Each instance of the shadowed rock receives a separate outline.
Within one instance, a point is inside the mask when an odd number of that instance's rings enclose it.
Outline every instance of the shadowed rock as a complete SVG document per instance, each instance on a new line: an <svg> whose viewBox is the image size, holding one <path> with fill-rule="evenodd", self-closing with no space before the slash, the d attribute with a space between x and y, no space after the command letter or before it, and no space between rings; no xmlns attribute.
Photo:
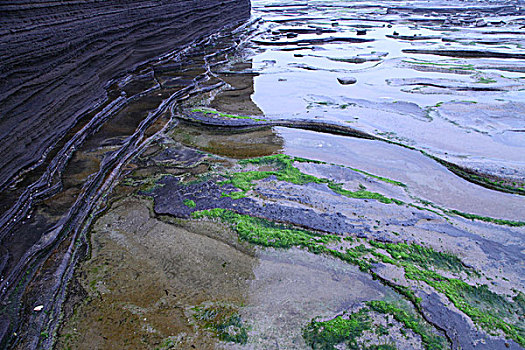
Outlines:
<svg viewBox="0 0 525 350"><path fill-rule="evenodd" d="M494 51L482 50L452 50L430 49L403 49L402 51L405 53L422 54L428 54L433 55L453 57L466 58L497 58L520 59L525 59L525 54L519 53L498 52Z"/></svg>
<svg viewBox="0 0 525 350"><path fill-rule="evenodd" d="M321 44L337 42L356 43L372 42L375 39L369 39L349 37L327 37L323 38L302 39L291 41L280 41L258 40L259 39L251 40L255 43L260 45L275 46L296 45L317 44Z"/></svg>
<svg viewBox="0 0 525 350"><path fill-rule="evenodd" d="M339 77L341 78L337 78L338 82L342 85L351 85L356 83L357 81L358 80L354 77Z"/></svg>

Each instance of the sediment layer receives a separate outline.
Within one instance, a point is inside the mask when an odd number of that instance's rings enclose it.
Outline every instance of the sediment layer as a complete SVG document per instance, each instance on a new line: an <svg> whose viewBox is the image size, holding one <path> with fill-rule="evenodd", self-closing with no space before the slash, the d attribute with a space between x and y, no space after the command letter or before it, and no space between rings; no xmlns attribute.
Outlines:
<svg viewBox="0 0 525 350"><path fill-rule="evenodd" d="M167 105L193 86L190 78L187 88L178 94L173 86L166 95L156 94L157 100L168 99L159 106L141 105L146 112L134 114L125 108L129 103L161 86L162 72L142 76L138 72L145 63L161 57L172 64L179 64L179 57L192 43L208 37L223 28L247 19L250 13L250 2L245 0L209 1L205 2L186 0L173 2L168 1L38 2L1 5L0 34L0 149L4 155L0 164L0 214L2 223L0 241L2 256L0 263L2 286L0 296L0 348L48 348L53 345L52 330L57 320L61 301L54 301L53 310L34 313L35 296L49 302L60 299L60 290L67 281L67 269L76 253L75 235L100 193L103 181L112 178L111 171L117 171L127 152L131 153L145 136L145 130L163 113ZM109 129L108 139L116 131L103 123L120 112L129 118L123 123L128 129L118 131L128 136L124 142L112 140L119 149L91 168L94 173L82 186L83 178L76 191L67 201L71 208L55 212L48 223L31 227L34 207L71 184L62 182L64 168L74 153L82 158L81 149L93 134ZM6 190L19 179L24 181ZM72 168L79 169L73 162Z"/></svg>
<svg viewBox="0 0 525 350"><path fill-rule="evenodd" d="M3 156L0 162L0 187L9 183L17 173L36 164L49 150L78 120L82 115L104 100L106 89L110 82L136 66L155 57L180 49L194 40L212 33L225 25L249 17L250 5L249 0L204 1L191 0L175 1L113 1L34 1L29 3L18 1L0 5L0 86L0 142Z"/></svg>

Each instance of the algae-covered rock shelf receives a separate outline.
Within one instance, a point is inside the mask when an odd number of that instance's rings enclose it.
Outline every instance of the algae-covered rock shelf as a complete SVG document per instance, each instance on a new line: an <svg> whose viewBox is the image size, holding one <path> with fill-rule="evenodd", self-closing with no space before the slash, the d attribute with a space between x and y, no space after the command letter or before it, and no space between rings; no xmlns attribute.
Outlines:
<svg viewBox="0 0 525 350"><path fill-rule="evenodd" d="M5 5L8 16L1 19L12 26L17 13L31 13L32 21L2 32L2 39L18 38L39 43L7 52L6 111L20 113L33 106L39 111L16 125L6 146L7 164L3 169L6 187L2 194L2 345L10 348L107 349L525 349L525 161L525 121L524 8L518 1L294 1L252 0L252 19L248 20L249 2L154 2L128 11L129 3L106 3L113 13L102 16L102 4L57 2L57 17L43 10L50 3ZM33 73L65 43L41 40L52 23L65 26L64 36L83 36L70 44L71 64L53 69L36 80ZM90 38L79 29L97 28L107 41L83 46ZM82 19L61 23L59 14L68 12ZM47 124L30 125L58 108ZM120 31L89 25L111 23ZM24 140L18 130L32 130ZM28 57L40 49L41 59ZM43 80L61 78L49 86ZM14 123L11 117L0 123Z"/></svg>
<svg viewBox="0 0 525 350"><path fill-rule="evenodd" d="M354 168L283 154L236 160L195 151L167 138L150 147L148 155L137 159L132 173L120 186L120 196L93 231L94 254L77 278L88 292L88 303L80 306L61 332L61 341L74 347L87 341L87 326L95 334L110 326L89 316L99 308L137 309L135 320L144 328L151 327L157 331L148 338L148 343L182 348L196 343L204 347L235 348L249 346L266 349L276 343L293 348L337 349L344 344L349 348L384 349L418 348L425 349L474 348L479 344L496 349L523 347L523 289L511 281L522 280L520 262L522 253L506 243L523 235L523 221L497 221L464 213L460 215L418 197L409 184ZM142 282L135 286L132 279L115 280L110 271L135 271L137 277L149 275L140 266L161 263L161 273L172 277L156 282L159 296L124 304L105 300L121 296L120 287L135 295ZM149 318L159 301L169 299L181 309L180 321L188 326L176 336L161 328L158 317ZM129 264L126 258L106 264L104 256L113 256L118 250L143 262ZM246 266L232 256L221 255L219 247L227 247L253 262ZM297 265L306 271L300 273L283 267L283 263ZM334 269L330 282L323 280L323 271ZM258 131L249 131L246 136L255 141ZM276 304L277 310L268 309L267 303ZM111 343L118 347L120 340L113 338Z"/></svg>

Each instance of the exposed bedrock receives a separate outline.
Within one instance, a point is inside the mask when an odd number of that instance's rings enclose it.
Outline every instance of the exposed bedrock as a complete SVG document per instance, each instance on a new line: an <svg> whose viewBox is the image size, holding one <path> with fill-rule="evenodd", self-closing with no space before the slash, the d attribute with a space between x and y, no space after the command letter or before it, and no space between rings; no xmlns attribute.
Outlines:
<svg viewBox="0 0 525 350"><path fill-rule="evenodd" d="M124 104L119 90L111 88L131 71L146 62L171 53L176 53L197 40L208 37L222 28L248 19L250 14L250 0L188 0L132 1L128 0L88 1L40 1L25 2L17 1L0 3L0 153L0 215L2 219L0 245L0 348L36 349L52 347L53 330L61 304L60 291L68 277L66 271L77 255L71 243L96 198L107 172L116 167L139 142L142 130L135 132L135 128L146 128L159 116L150 110L158 111L154 105L164 98L158 96L142 106L123 111L132 117L126 119L126 145L89 169L95 176L79 180L84 192L76 193L67 200L72 209L64 208L52 214L51 223L38 219L35 225L30 221L16 221L13 216L30 218L29 207L34 201L44 199L59 186L49 187L51 181L61 182L41 175L40 168L25 175L24 182L10 188L10 184L25 170L37 164L49 153L48 161L43 163L49 174L62 175L58 170L76 148L80 153L80 144L102 124L88 123L92 110L113 117ZM41 192L26 191L11 209L5 203L11 204L28 183L31 189L33 180ZM51 311L35 308L35 297L43 299ZM62 147L62 141L72 129L69 140L75 147ZM144 79L146 88L152 87L157 78ZM90 128L73 127L80 119ZM21 223L14 229L6 223ZM73 162L72 168L84 169ZM16 235L9 246L5 243ZM51 331L41 331L42 326Z"/></svg>
<svg viewBox="0 0 525 350"><path fill-rule="evenodd" d="M48 1L38 0L30 2L16 0L0 4L0 147L2 155L0 162L0 189L10 182L21 170L30 167L40 160L46 153L75 123L82 115L104 100L106 88L112 80L144 62L161 55L180 49L194 40L210 34L224 26L250 17L250 0L155 0L133 1L129 0L87 1Z"/></svg>

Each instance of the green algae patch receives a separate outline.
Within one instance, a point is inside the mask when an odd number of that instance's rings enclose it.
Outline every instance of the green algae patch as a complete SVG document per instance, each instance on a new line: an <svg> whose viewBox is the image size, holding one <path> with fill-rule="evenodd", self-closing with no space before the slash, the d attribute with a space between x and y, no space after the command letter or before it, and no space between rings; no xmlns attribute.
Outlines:
<svg viewBox="0 0 525 350"><path fill-rule="evenodd" d="M406 204L399 200L392 198L388 198L381 194L376 192L372 192L364 190L350 191L342 188L342 184L334 183L330 181L327 186L335 192L339 194L350 198L367 199L374 199L382 203L387 204L394 203L400 205Z"/></svg>
<svg viewBox="0 0 525 350"><path fill-rule="evenodd" d="M497 335L499 330L521 345L525 345L525 329L514 320L518 320L523 310L518 303L512 302L503 296L493 292L485 285L473 286L458 278L446 277L433 270L437 268L457 273L462 272L479 275L476 271L465 267L459 259L451 254L438 252L415 244L408 245L403 243L397 244L382 243L370 241L371 245L385 250L389 253L390 257L377 252L373 254L384 262L402 267L405 271L405 277L410 280L424 282L437 291L445 295L455 306L469 317L478 325L491 334Z"/></svg>
<svg viewBox="0 0 525 350"><path fill-rule="evenodd" d="M466 268L459 258L451 254L443 252L439 252L427 247L412 243L413 244L399 243L384 243L372 241L368 242L374 247L384 249L389 253L393 260L388 260L389 263L398 262L402 261L407 263L416 264L423 268L428 269L437 268L457 273L462 272L470 273L472 271Z"/></svg>
<svg viewBox="0 0 525 350"><path fill-rule="evenodd" d="M523 310L523 296L518 294L513 301L491 291L484 285L473 286L457 278L446 277L435 271L444 270L457 274L480 275L474 270L467 267L454 255L412 243L383 243L365 239L364 243L349 248L333 249L326 246L330 243L343 241L340 236L322 234L294 228L290 226L276 223L263 219L237 213L224 209L217 208L192 213L192 218L214 218L230 224L242 240L265 247L282 248L300 247L316 254L326 254L359 267L361 271L369 273L404 296L418 308L420 301L411 287L401 285L379 276L372 268L377 261L403 268L407 281L423 282L444 295L460 310L489 333L497 335L499 331L520 344L525 346L525 330L518 323L519 316ZM360 241L345 239L346 241L354 243ZM400 314L399 319L407 318ZM427 349L440 349L433 346Z"/></svg>
<svg viewBox="0 0 525 350"><path fill-rule="evenodd" d="M247 197L247 195L245 191L241 192L233 192L227 193L225 192L221 193L221 198L224 197L229 197L235 200Z"/></svg>
<svg viewBox="0 0 525 350"><path fill-rule="evenodd" d="M337 250L324 248L324 252L333 256L341 260L359 267L360 270L364 272L370 272L372 265L370 261L364 257L372 252L368 247L367 249L364 245L360 245L355 247L349 248L342 252Z"/></svg>
<svg viewBox="0 0 525 350"><path fill-rule="evenodd" d="M521 221L515 221L502 219L498 219L489 217L480 216L478 215L461 212L457 210L448 210L447 213L450 214L457 215L466 218L466 219L482 221L496 224L501 225L505 225L515 227L520 227L525 226L525 222Z"/></svg>
<svg viewBox="0 0 525 350"><path fill-rule="evenodd" d="M397 349L396 345L392 344L389 328L394 325L390 323L386 326L381 323L380 319L387 315L391 315L400 325L399 332L392 332L392 336L399 337L408 330L419 336L423 347L428 350L439 350L448 348L448 343L445 337L434 332L431 327L417 314L396 304L383 301L369 301L356 312L343 314L332 319L324 321L314 319L303 329L303 336L307 344L314 349L338 349L342 343L349 349L364 349L368 350L377 349ZM362 337L365 333L373 330L382 339L378 342L387 342L383 344L372 344L368 345Z"/></svg>
<svg viewBox="0 0 525 350"><path fill-rule="evenodd" d="M293 160L296 162L305 163L322 164L327 164L327 163L323 161L315 160L299 157L293 157Z"/></svg>
<svg viewBox="0 0 525 350"><path fill-rule="evenodd" d="M286 225L274 223L267 220L246 215L241 215L229 210L217 208L209 210L199 211L192 213L192 218L214 218L230 224L237 233L241 239L260 246L276 248L288 248L295 247L304 248L315 254L327 254L359 267L361 271L369 271L372 265L363 257L371 252L371 250L361 245L341 251L328 248L324 245L334 242L341 242L341 237L336 235L322 234L294 228Z"/></svg>
<svg viewBox="0 0 525 350"><path fill-rule="evenodd" d="M442 293L460 310L468 316L490 334L497 335L501 331L508 337L514 340L520 345L525 346L525 328L509 320L521 318L521 311L519 305L508 300L504 297L489 290L487 285L473 286L461 280L454 278L447 278L435 272L427 270L419 269L414 266L406 266L405 269L407 278L412 280L423 281L436 290Z"/></svg>
<svg viewBox="0 0 525 350"><path fill-rule="evenodd" d="M447 69L451 71L457 70L474 71L475 71L475 69L474 65L470 64L461 64L445 63L441 63L419 60L403 60L404 63L419 65L426 66L433 66L442 68Z"/></svg>
<svg viewBox="0 0 525 350"><path fill-rule="evenodd" d="M359 345L357 339L362 335L364 331L371 329L372 323L366 309L362 309L355 313L351 314L346 318L339 316L333 319L326 321L318 321L314 319L310 323L303 331L303 336L307 344L314 349L336 349L336 345L343 343L351 349L358 349Z"/></svg>
<svg viewBox="0 0 525 350"><path fill-rule="evenodd" d="M256 170L232 173L226 176L230 179L220 182L220 184L230 184L241 190L244 195L250 190L255 187L254 181L266 179L273 176L279 181L287 182L299 185L310 183L327 184L330 189L336 193L350 198L367 199L373 199L385 204L389 204L394 203L400 205L406 204L399 200L387 197L379 193L363 190L351 191L343 189L343 185L336 183L331 180L324 178L320 178L303 173L292 164L295 162L308 162L322 164L322 162L316 161L311 161L304 158L296 158L281 154L244 160L238 162L243 165L251 164L262 166L271 166L275 170L258 171ZM395 182L393 179L389 181Z"/></svg>
<svg viewBox="0 0 525 350"><path fill-rule="evenodd" d="M374 178L383 182L389 183L394 185L406 188L408 186L402 182L383 177L375 175L359 169L348 167L348 168L352 170L363 174L370 177Z"/></svg>
<svg viewBox="0 0 525 350"><path fill-rule="evenodd" d="M174 336L170 336L162 341L160 345L154 348L156 350L169 350L173 349L180 348L181 341L181 337Z"/></svg>
<svg viewBox="0 0 525 350"><path fill-rule="evenodd" d="M320 243L328 243L341 240L340 236L318 234L304 230L295 229L288 226L271 222L267 220L246 215L241 215L229 210L216 208L214 209L195 212L192 215L193 218L201 218L205 217L212 218L217 218L224 222L231 224L241 239L260 246L278 248L304 247L313 252L318 252L326 250Z"/></svg>
<svg viewBox="0 0 525 350"><path fill-rule="evenodd" d="M264 119L260 119L248 116L237 115L227 114L216 111L204 109L192 109L191 112L194 113L201 113L205 115L213 115L218 116L223 118L236 119L250 119L256 121L267 121Z"/></svg>
<svg viewBox="0 0 525 350"><path fill-rule="evenodd" d="M220 303L193 308L194 313L193 317L200 325L214 333L221 341L232 342L240 344L246 344L248 340L248 330L244 325L240 315L236 309L230 305Z"/></svg>
<svg viewBox="0 0 525 350"><path fill-rule="evenodd" d="M185 199L183 202L184 205L190 208L195 208L196 206L196 205L195 201L189 199Z"/></svg>
<svg viewBox="0 0 525 350"><path fill-rule="evenodd" d="M497 81L493 79L482 77L481 77L475 82L478 83L485 84L489 84L496 83Z"/></svg>
<svg viewBox="0 0 525 350"><path fill-rule="evenodd" d="M519 313L523 315L525 314L525 294L521 292L518 292L518 293L513 299L514 302L516 307L517 308Z"/></svg>
<svg viewBox="0 0 525 350"><path fill-rule="evenodd" d="M243 164L253 164L268 165L277 164L282 167L285 167L289 165L293 164L293 162L305 163L320 164L327 164L326 162L299 157L292 157L282 154L278 154L276 155L242 160L240 163ZM340 166L365 175L387 183L393 184L402 187L408 187L404 183L387 178L375 175L359 169L345 166L339 165Z"/></svg>
<svg viewBox="0 0 525 350"><path fill-rule="evenodd" d="M444 349L447 342L446 338L430 331L430 327L426 326L424 322L420 316L400 308L394 304L383 301L371 301L366 304L372 310L381 313L391 315L406 328L411 330L416 334L420 336L425 349L430 350L437 350Z"/></svg>

